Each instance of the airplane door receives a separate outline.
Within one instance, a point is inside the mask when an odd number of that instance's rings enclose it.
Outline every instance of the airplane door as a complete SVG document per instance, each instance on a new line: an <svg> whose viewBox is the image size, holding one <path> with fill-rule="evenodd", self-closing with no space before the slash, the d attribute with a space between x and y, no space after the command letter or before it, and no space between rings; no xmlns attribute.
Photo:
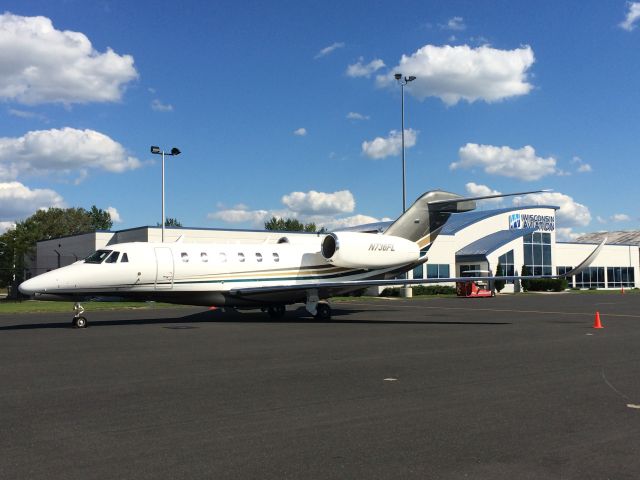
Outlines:
<svg viewBox="0 0 640 480"><path fill-rule="evenodd" d="M155 289L170 289L173 287L174 273L174 263L171 249L166 247L156 247L155 252L157 269L156 270L156 276Z"/></svg>

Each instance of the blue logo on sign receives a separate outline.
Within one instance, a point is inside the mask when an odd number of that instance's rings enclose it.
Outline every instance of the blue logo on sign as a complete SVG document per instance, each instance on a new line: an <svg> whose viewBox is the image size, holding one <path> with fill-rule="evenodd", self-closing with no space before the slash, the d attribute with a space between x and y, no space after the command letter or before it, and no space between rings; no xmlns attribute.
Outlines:
<svg viewBox="0 0 640 480"><path fill-rule="evenodd" d="M520 229L521 227L521 218L520 213L514 213L516 214L511 214L509 217L509 229Z"/></svg>

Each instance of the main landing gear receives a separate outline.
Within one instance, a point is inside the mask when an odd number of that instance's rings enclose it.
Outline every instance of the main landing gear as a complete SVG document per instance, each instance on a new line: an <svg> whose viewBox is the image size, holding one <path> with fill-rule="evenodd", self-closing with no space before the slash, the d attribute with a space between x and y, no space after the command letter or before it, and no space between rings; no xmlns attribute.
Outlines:
<svg viewBox="0 0 640 480"><path fill-rule="evenodd" d="M315 302L307 302L306 307L307 311L317 320L326 321L331 319L331 308L328 303L319 301L316 298ZM281 304L275 304L277 305L272 305L266 308L267 313L271 319L275 320L283 318L286 312L286 306ZM265 311L264 307L262 311Z"/></svg>
<svg viewBox="0 0 640 480"><path fill-rule="evenodd" d="M271 305L273 306L269 306L267 310L269 315L271 319L277 319L281 318L285 315L286 311L286 309L285 305Z"/></svg>
<svg viewBox="0 0 640 480"><path fill-rule="evenodd" d="M87 321L86 317L82 316L85 310L79 302L75 302L73 309L75 314L72 320L72 328L87 328Z"/></svg>
<svg viewBox="0 0 640 480"><path fill-rule="evenodd" d="M307 291L306 310L317 320L331 320L331 308L328 303L319 301L318 291L314 289Z"/></svg>

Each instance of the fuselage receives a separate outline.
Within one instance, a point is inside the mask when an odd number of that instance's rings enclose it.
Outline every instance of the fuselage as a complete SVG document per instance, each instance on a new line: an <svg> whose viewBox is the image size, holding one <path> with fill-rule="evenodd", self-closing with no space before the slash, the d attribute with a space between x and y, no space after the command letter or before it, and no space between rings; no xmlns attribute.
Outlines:
<svg viewBox="0 0 640 480"><path fill-rule="evenodd" d="M25 294L41 298L49 296L77 300L89 297L118 297L142 300L153 300L196 305L239 306L255 306L257 301L232 295L233 290L277 285L282 286L327 282L381 278L398 268L374 269L336 267L321 255L319 236L311 235L297 244L285 243L235 244L165 243L125 243L112 245L98 251L86 259L43 274L23 282L19 289ZM280 295L274 301L281 303L292 303L300 301L300 292Z"/></svg>

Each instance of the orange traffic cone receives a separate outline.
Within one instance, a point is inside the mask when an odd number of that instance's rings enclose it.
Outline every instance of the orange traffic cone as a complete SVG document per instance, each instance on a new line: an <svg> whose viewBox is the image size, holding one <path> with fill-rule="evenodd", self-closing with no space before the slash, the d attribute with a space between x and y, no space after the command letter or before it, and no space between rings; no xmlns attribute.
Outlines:
<svg viewBox="0 0 640 480"><path fill-rule="evenodd" d="M603 328L600 317L599 311L596 311L595 318L595 320L593 328L596 329L601 329Z"/></svg>

